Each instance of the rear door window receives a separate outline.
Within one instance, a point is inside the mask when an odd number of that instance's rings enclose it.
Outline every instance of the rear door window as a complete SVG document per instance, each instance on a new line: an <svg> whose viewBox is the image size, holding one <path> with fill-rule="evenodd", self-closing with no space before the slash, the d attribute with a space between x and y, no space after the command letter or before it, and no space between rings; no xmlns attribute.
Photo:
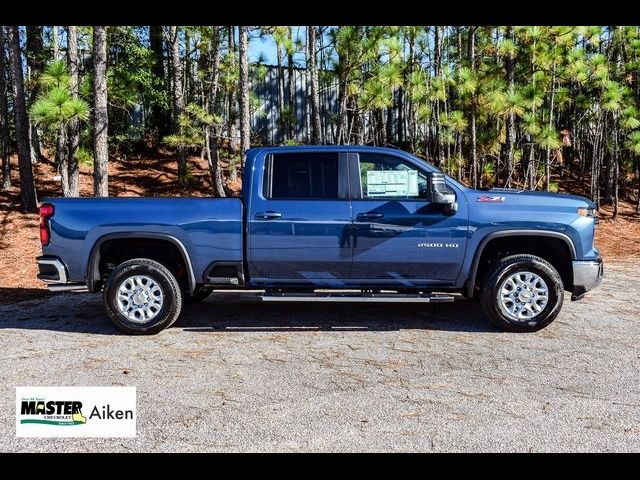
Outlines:
<svg viewBox="0 0 640 480"><path fill-rule="evenodd" d="M275 154L271 156L265 191L265 197L273 199L338 199L339 171L339 153L320 153L310 152L308 153Z"/></svg>

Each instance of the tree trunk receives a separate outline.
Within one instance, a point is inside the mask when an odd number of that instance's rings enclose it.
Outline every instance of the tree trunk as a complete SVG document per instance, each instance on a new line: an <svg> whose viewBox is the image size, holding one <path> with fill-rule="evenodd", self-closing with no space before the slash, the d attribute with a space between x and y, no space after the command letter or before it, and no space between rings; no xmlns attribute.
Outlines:
<svg viewBox="0 0 640 480"><path fill-rule="evenodd" d="M321 127L320 107L319 98L319 82L318 71L316 61L316 26L307 26L308 40L308 68L311 91L311 144L319 144L323 143Z"/></svg>
<svg viewBox="0 0 640 480"><path fill-rule="evenodd" d="M476 97L475 93L473 95L469 121L471 148L471 166L472 188L479 188L478 177L477 139L476 122ZM471 70L474 76L476 72L475 47L476 26L471 26L469 30L469 55Z"/></svg>
<svg viewBox="0 0 640 480"><path fill-rule="evenodd" d="M107 71L107 34L105 26L94 26L93 39L93 56L94 78L93 98L94 114L93 126L94 148L94 195L100 197L108 197L108 114Z"/></svg>
<svg viewBox="0 0 640 480"><path fill-rule="evenodd" d="M552 128L554 119L553 114L554 109L555 93L555 62L552 71L552 76L551 95L550 102L549 123L549 127ZM548 191L550 190L551 165L550 149L548 147L546 150L545 167L545 190Z"/></svg>
<svg viewBox="0 0 640 480"><path fill-rule="evenodd" d="M386 113L386 120L385 124L386 132L385 134L386 140L385 144L383 146L390 143L393 143L394 139L393 134L393 112L396 105L396 92L392 90L393 105L389 108L387 108Z"/></svg>
<svg viewBox="0 0 640 480"><path fill-rule="evenodd" d="M240 105L240 152L243 157L243 163L245 153L250 147L250 111L249 88L248 53L248 26L239 26L239 55L240 77L240 97L239 101Z"/></svg>
<svg viewBox="0 0 640 480"><path fill-rule="evenodd" d="M0 26L0 159L2 162L2 190L8 190L11 186L9 149L9 135L8 100L9 93L7 76L8 70L5 59L5 30L3 26Z"/></svg>
<svg viewBox="0 0 640 480"><path fill-rule="evenodd" d="M337 144L349 144L347 133L348 132L347 103L348 97L347 86L349 75L349 61L348 54L342 51L338 51L338 63L336 68L338 77L338 110L336 127L335 142Z"/></svg>
<svg viewBox="0 0 640 480"><path fill-rule="evenodd" d="M59 43L58 26L52 26L52 32L51 30L52 36L52 51L53 59L56 60L60 58L59 49Z"/></svg>
<svg viewBox="0 0 640 480"><path fill-rule="evenodd" d="M57 173L60 175L61 183L61 189L64 197L69 196L68 167L67 157L66 134L64 125L62 122L58 127L56 133L55 164ZM38 61L38 42L37 38L39 35L41 43L42 37L34 27L27 27L27 65L30 71L36 71L38 75L42 69ZM35 124L31 121L30 130L30 138L32 154L32 161L35 162L39 157L38 152L40 152L37 130ZM29 96L29 105L33 104L39 92L38 83L31 88ZM59 28L56 26L56 33Z"/></svg>
<svg viewBox="0 0 640 480"><path fill-rule="evenodd" d="M213 29L212 48L211 77L211 84L209 104L210 112L214 116L218 114L218 101L221 53L221 34L220 27L214 25ZM219 157L217 142L218 125L211 125L209 128L209 151L208 162L212 186L217 197L226 197L220 168Z"/></svg>
<svg viewBox="0 0 640 480"><path fill-rule="evenodd" d="M360 111L356 97L352 97L351 101L352 119L351 125L352 131L350 138L353 138L354 144L358 145L362 145L364 141L364 118L362 112Z"/></svg>
<svg viewBox="0 0 640 480"><path fill-rule="evenodd" d="M397 91L397 137L399 143L405 141L404 118L404 90L402 86L400 86Z"/></svg>
<svg viewBox="0 0 640 480"><path fill-rule="evenodd" d="M297 130L296 126L297 122L296 107L296 93L293 51L289 50L287 53L288 87L288 109L290 113L288 121L290 134L290 138L295 140L297 137ZM291 44L293 44L293 40L292 27L288 27L288 33Z"/></svg>
<svg viewBox="0 0 640 480"><path fill-rule="evenodd" d="M27 108L28 110L35 101L40 90L38 81L43 69L44 63L44 47L42 33L43 26L26 26L26 53L29 84ZM43 156L41 152L38 129L34 122L30 122L30 129L29 127L32 162L37 163Z"/></svg>
<svg viewBox="0 0 640 480"><path fill-rule="evenodd" d="M443 169L444 159L444 149L442 143L440 121L441 105L440 100L436 99L435 104L435 125L436 147L436 154L438 167ZM442 51L441 26L435 26L434 43L434 74L436 78L439 78L441 73Z"/></svg>
<svg viewBox="0 0 640 480"><path fill-rule="evenodd" d="M68 140L68 172L69 196L74 197L80 196L79 187L79 167L77 153L80 141L80 127L78 119L74 117L69 123ZM76 99L79 94L79 69L77 39L77 26L67 26L67 38L68 46L67 57L69 69L71 95Z"/></svg>
<svg viewBox="0 0 640 480"><path fill-rule="evenodd" d="M613 213L612 218L616 219L618 215L619 193L619 170L620 166L619 153L619 140L618 121L617 114L615 114L613 119L614 123L613 138L614 143L613 152L611 152L613 163L613 183L614 181L613 190Z"/></svg>
<svg viewBox="0 0 640 480"><path fill-rule="evenodd" d="M191 49L191 37L189 28L184 28L184 53L183 86L183 101L185 105L189 104L192 100L192 65L190 53Z"/></svg>
<svg viewBox="0 0 640 480"><path fill-rule="evenodd" d="M514 164L514 147L516 139L515 118L513 112L508 112L506 120L506 139L505 146L507 174L507 179L505 185L506 188L510 188ZM505 58L505 67L506 79L509 93L513 94L515 90L515 65L514 58L510 52ZM515 42L514 34L512 26L507 26L506 37Z"/></svg>
<svg viewBox="0 0 640 480"><path fill-rule="evenodd" d="M149 42L150 48L153 53L153 63L151 69L154 76L162 81L162 85L165 85L166 79L166 75L164 63L165 55L165 47L162 26L149 26ZM151 127L157 129L157 133L159 138L166 136L170 131L170 122L167 114L168 112L164 106L154 101L151 105L151 117L150 121Z"/></svg>
<svg viewBox="0 0 640 480"><path fill-rule="evenodd" d="M335 142L338 144L348 144L345 133L347 126L347 94L346 90L347 86L346 78L340 78L339 81L338 106L338 116L336 128Z"/></svg>
<svg viewBox="0 0 640 480"><path fill-rule="evenodd" d="M18 154L21 194L21 204L23 212L37 212L37 197L32 168L29 138L29 123L26 109L24 83L18 26L7 26L7 38L12 68L15 126Z"/></svg>
<svg viewBox="0 0 640 480"><path fill-rule="evenodd" d="M613 198L614 206L612 218L616 220L619 210L619 191L620 169L620 130L619 113L616 109L612 114L613 126L613 150L612 154L614 163L613 168ZM615 49L616 68L618 72L624 72L625 61L623 57L626 57L624 46L624 34L622 26L616 26L613 36L618 38L618 42Z"/></svg>
<svg viewBox="0 0 640 480"><path fill-rule="evenodd" d="M235 85L233 85L229 88L228 95L228 104L227 127L229 142L229 147L233 150L238 147L238 139L236 122L237 118L237 97ZM230 25L228 28L228 52L234 63L234 67L235 69L236 55L235 27ZM236 174L235 170L232 170L230 176L230 180L235 180Z"/></svg>
<svg viewBox="0 0 640 480"><path fill-rule="evenodd" d="M415 111L415 104L413 90L407 81L412 77L414 71L414 67L416 63L416 35L414 27L408 27L409 29L406 39L408 43L408 65L404 68L405 73L404 82L406 88L408 100L407 123L409 139L412 153L416 150L417 134L417 125Z"/></svg>
<svg viewBox="0 0 640 480"><path fill-rule="evenodd" d="M280 45L276 45L278 70L278 115L279 123L278 138L280 143L289 138L288 133L287 120L285 114L285 85L282 49Z"/></svg>
<svg viewBox="0 0 640 480"><path fill-rule="evenodd" d="M63 196L68 197L70 196L69 175L69 168L66 138L66 127L64 123L61 123L58 129L56 141L56 162L59 167L59 172L61 179L61 185Z"/></svg>
<svg viewBox="0 0 640 480"><path fill-rule="evenodd" d="M184 106L182 70L179 47L179 30L177 26L169 26L169 38L171 45L171 62L173 82L174 132L180 135L180 128L179 124L180 118L184 111ZM184 186L187 181L187 168L185 147L179 146L177 149L178 179L179 183Z"/></svg>

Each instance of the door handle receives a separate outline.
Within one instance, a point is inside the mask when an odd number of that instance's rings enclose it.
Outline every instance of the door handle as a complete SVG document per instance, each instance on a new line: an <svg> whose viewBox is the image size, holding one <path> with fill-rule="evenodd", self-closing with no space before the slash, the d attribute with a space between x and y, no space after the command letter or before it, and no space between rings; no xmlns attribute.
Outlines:
<svg viewBox="0 0 640 480"><path fill-rule="evenodd" d="M357 214L357 218L358 220L362 220L379 219L384 217L384 213L369 212L371 213L359 213Z"/></svg>
<svg viewBox="0 0 640 480"><path fill-rule="evenodd" d="M255 214L255 218L258 219L263 219L268 220L280 218L282 215L281 213L272 211L267 211L265 212L259 212Z"/></svg>

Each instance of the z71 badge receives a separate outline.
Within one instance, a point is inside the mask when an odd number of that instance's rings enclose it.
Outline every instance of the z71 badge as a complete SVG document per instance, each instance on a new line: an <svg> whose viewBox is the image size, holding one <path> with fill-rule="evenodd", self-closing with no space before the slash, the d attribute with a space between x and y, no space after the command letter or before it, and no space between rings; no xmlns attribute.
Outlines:
<svg viewBox="0 0 640 480"><path fill-rule="evenodd" d="M504 202L506 197L502 196L493 196L481 195L477 197L477 202Z"/></svg>

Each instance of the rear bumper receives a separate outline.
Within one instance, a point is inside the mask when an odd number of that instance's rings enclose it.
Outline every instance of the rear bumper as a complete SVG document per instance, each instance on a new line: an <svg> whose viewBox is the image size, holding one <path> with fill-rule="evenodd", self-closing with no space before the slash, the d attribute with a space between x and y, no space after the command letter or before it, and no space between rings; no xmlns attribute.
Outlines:
<svg viewBox="0 0 640 480"><path fill-rule="evenodd" d="M37 264L38 262L39 272L37 278L48 284L56 283L57 284L66 284L68 281L67 269L63 262L59 258L51 256L41 256L36 258Z"/></svg>
<svg viewBox="0 0 640 480"><path fill-rule="evenodd" d="M69 282L67 269L63 261L57 257L53 256L41 256L36 258L37 263L39 268L39 272L37 278L45 282L49 290L54 291L81 291L87 288L84 283L77 283Z"/></svg>
<svg viewBox="0 0 640 480"><path fill-rule="evenodd" d="M573 283L572 300L578 300L582 298L584 294L591 290L600 284L603 276L603 261L601 257L599 257L594 261L573 261Z"/></svg>

